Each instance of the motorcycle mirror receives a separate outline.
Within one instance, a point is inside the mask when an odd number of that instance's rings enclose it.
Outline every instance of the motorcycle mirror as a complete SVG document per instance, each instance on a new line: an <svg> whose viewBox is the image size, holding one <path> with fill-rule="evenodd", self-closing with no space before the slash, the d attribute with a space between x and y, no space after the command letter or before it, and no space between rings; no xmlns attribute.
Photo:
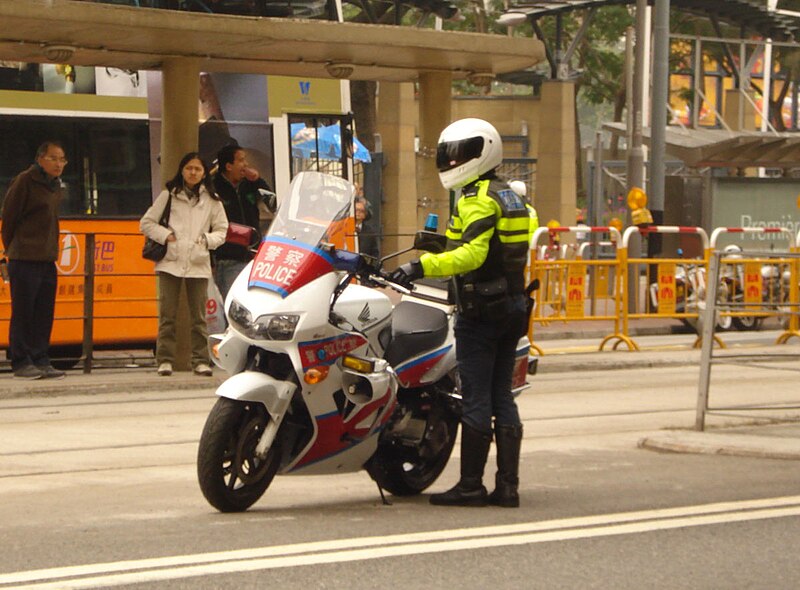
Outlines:
<svg viewBox="0 0 800 590"><path fill-rule="evenodd" d="M444 235L429 231L419 231L415 234L414 245L414 249L435 253L443 252L445 249L447 239Z"/></svg>

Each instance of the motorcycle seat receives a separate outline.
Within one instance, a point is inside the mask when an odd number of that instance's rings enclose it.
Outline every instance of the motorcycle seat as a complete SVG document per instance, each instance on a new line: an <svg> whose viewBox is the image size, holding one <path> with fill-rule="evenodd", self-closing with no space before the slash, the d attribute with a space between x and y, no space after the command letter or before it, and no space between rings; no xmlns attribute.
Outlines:
<svg viewBox="0 0 800 590"><path fill-rule="evenodd" d="M396 306L392 315L391 338L383 357L395 368L407 359L431 351L445 342L448 329L448 322L446 313L440 309L426 305L407 301L403 301Z"/></svg>

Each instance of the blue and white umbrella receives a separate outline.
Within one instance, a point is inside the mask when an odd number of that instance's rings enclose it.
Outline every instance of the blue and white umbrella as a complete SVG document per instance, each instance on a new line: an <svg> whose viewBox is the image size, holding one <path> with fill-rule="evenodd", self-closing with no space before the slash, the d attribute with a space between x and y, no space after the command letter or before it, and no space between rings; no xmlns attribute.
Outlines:
<svg viewBox="0 0 800 590"><path fill-rule="evenodd" d="M306 127L303 123L292 123L291 130L293 156L301 158L312 158L317 150L319 159L340 160L342 152L341 127L337 124L315 128ZM371 157L367 148L353 136L354 160L364 162L371 162Z"/></svg>

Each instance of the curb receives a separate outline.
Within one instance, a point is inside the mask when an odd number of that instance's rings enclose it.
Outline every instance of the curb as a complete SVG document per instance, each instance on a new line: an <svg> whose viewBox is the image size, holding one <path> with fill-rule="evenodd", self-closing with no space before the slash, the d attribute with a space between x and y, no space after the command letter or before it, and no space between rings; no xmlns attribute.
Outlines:
<svg viewBox="0 0 800 590"><path fill-rule="evenodd" d="M176 377L155 377L143 374L138 370L102 374L100 371L87 375L80 373L71 375L68 371L67 378L58 380L42 380L18 381L13 379L0 383L0 400L6 400L28 398L57 397L73 395L97 395L119 393L143 393L151 391L175 391L205 389L213 392L226 378L222 373L216 374L211 378L194 376L191 372Z"/></svg>
<svg viewBox="0 0 800 590"><path fill-rule="evenodd" d="M699 350L694 354L683 352L669 356L663 353L657 356L649 355L644 355L640 352L625 351L620 352L582 353L571 354L559 353L546 355L539 357L537 372L543 374L570 371L590 371L655 368L677 366L690 366L699 364ZM626 354L637 355L627 358L609 358L609 355ZM605 358L596 358L596 354L605 355Z"/></svg>
<svg viewBox="0 0 800 590"><path fill-rule="evenodd" d="M784 438L751 434L728 434L688 431L659 433L641 439L638 444L639 448L663 452L735 456L789 460L800 460L800 439Z"/></svg>
<svg viewBox="0 0 800 590"><path fill-rule="evenodd" d="M614 331L613 329L603 330L598 330L597 328L577 329L558 331L551 327L534 329L534 342L542 341L568 339L596 339L600 341ZM693 334L693 331L680 325L679 324L666 326L650 326L632 327L629 331L629 336L633 337L640 336L650 336L684 334ZM552 323L556 323L559 321L554 319Z"/></svg>

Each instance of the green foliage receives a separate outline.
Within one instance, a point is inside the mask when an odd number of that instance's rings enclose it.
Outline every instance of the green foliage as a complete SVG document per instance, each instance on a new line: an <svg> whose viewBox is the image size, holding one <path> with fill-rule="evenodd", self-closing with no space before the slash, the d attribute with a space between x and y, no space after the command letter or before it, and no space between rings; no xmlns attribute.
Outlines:
<svg viewBox="0 0 800 590"><path fill-rule="evenodd" d="M577 82L581 98L591 104L615 103L624 91L624 39L626 30L634 21L631 10L624 6L610 6L597 10L584 36L576 49L572 67L580 73ZM562 31L563 49L569 46L577 34L587 13L583 12L575 12L562 15ZM547 17L541 21L541 28L547 39L555 39L556 31L556 17Z"/></svg>

